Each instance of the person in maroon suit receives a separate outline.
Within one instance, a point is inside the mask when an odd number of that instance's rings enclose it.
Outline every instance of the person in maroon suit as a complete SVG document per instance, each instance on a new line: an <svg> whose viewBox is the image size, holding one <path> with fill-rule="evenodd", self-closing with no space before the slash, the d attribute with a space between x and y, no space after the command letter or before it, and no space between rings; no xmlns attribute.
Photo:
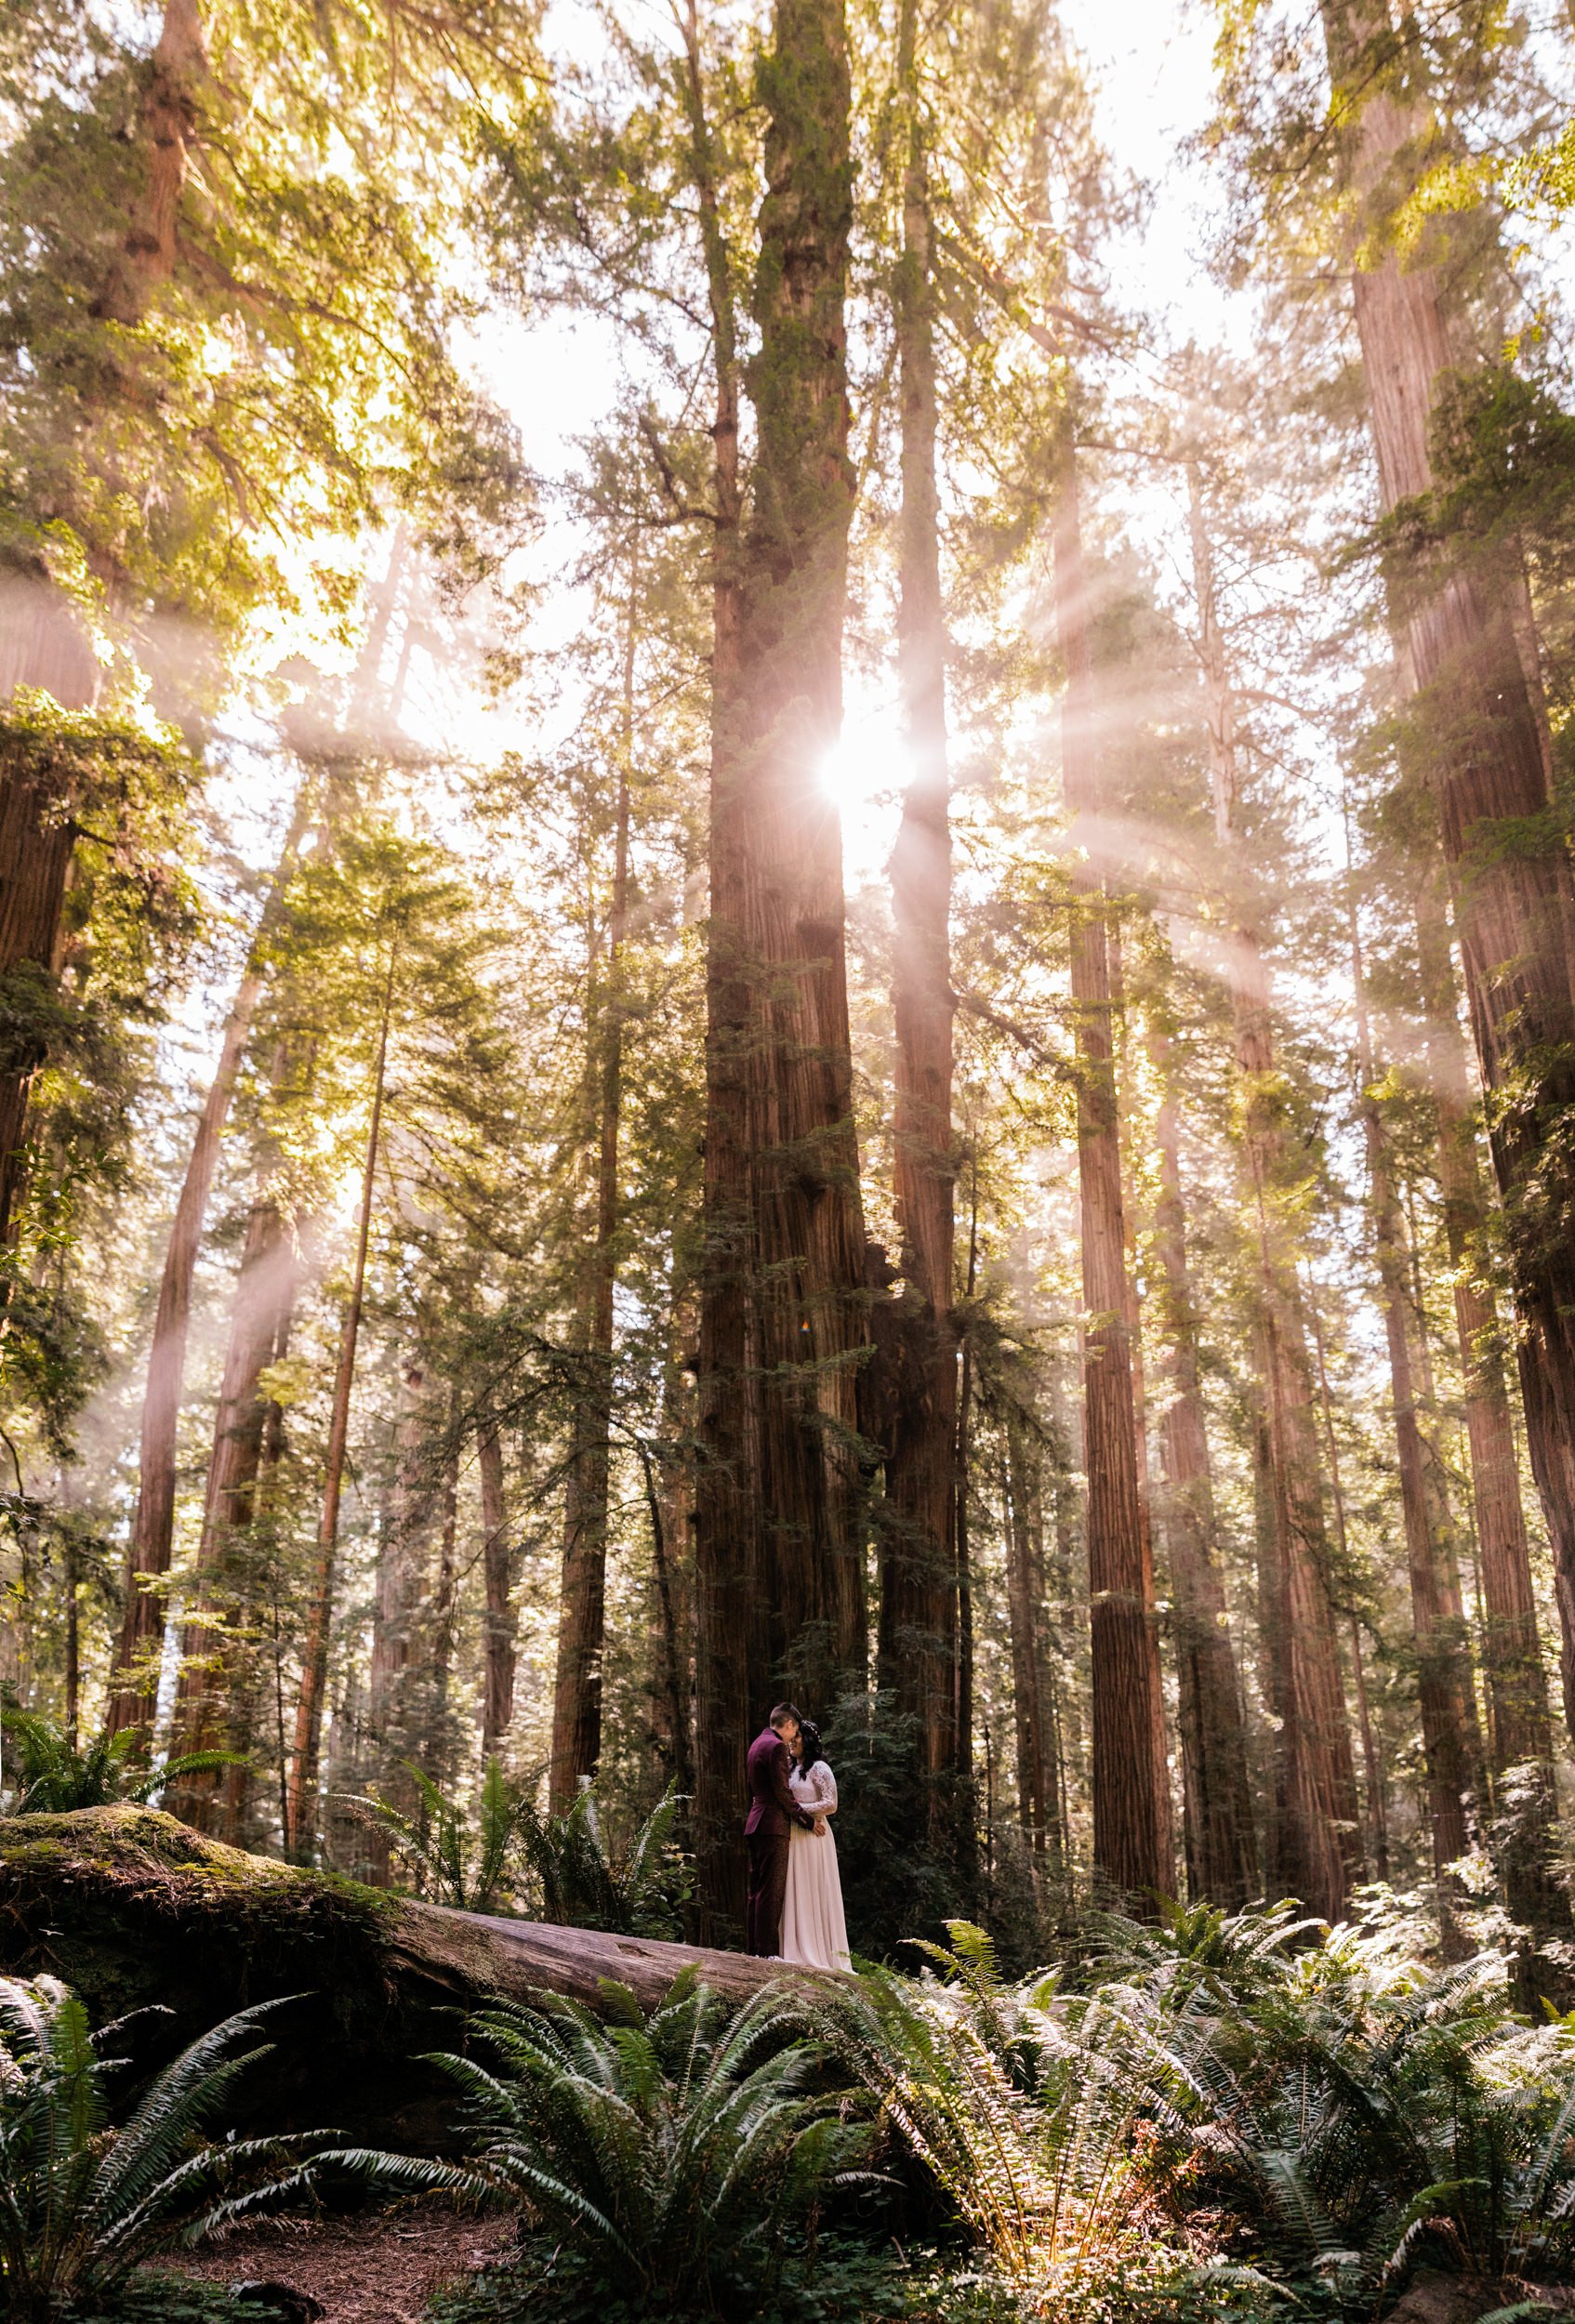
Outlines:
<svg viewBox="0 0 1575 2324"><path fill-rule="evenodd" d="M788 1744L800 1733L801 1718L793 1705L782 1702L772 1710L768 1726L756 1737L748 1754L747 1772L750 1802L746 1824L748 1859L747 1951L756 1957L772 1958L780 1952L780 1933L788 1873L791 1825L796 1824L809 1829L823 1830L826 1825L799 1807L788 1782L791 1764Z"/></svg>

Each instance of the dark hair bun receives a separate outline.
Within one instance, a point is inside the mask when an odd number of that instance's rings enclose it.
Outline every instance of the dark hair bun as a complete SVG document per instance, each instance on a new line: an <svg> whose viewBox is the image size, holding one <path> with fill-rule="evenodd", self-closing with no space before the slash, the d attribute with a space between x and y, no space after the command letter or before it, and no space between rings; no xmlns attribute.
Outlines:
<svg viewBox="0 0 1575 2324"><path fill-rule="evenodd" d="M813 1722L802 1720L801 1723L801 1765L806 1773L824 1758L819 1729Z"/></svg>

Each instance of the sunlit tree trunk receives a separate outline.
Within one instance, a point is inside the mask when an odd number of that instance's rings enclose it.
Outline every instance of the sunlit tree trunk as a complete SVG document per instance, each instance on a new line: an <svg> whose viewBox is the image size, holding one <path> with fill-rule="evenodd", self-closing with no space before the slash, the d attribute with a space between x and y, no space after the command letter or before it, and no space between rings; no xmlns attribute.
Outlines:
<svg viewBox="0 0 1575 2324"><path fill-rule="evenodd" d="M1078 1127L1085 1336L1084 1402L1092 1657L1092 1791L1095 1870L1143 1910L1174 1889L1156 1609L1139 1499L1131 1357L1126 1321L1125 1252L1106 905L1100 878L1084 867L1070 917L1071 989L1078 1069ZM1093 672L1073 456L1069 440L1062 459L1053 524L1054 584L1058 640L1067 680L1062 723L1064 783L1068 805L1079 819L1096 812L1099 798Z"/></svg>
<svg viewBox="0 0 1575 2324"><path fill-rule="evenodd" d="M1148 1044L1163 1088L1155 1126L1161 1176L1154 1222L1158 1338L1162 1346L1165 1403L1159 1430L1164 1483L1161 1528L1170 1565L1183 1771L1188 1895L1236 1908L1259 1893L1258 1853L1240 1691L1216 1551L1216 1521L1198 1354L1198 1323L1188 1258L1176 1103L1167 1077L1168 1041L1155 1034Z"/></svg>
<svg viewBox="0 0 1575 2324"><path fill-rule="evenodd" d="M349 1435L349 1419L364 1300L377 1167L379 1152L397 950L390 943L382 997L351 1288L342 1323L330 1416L317 1552L307 1604L287 1799L286 1855L310 1862L316 1843L317 1789L334 1607L340 1504Z"/></svg>
<svg viewBox="0 0 1575 2324"><path fill-rule="evenodd" d="M583 1361L576 1368L573 1437L567 1480L549 1787L550 1806L560 1813L573 1801L581 1780L594 1776L601 1754L616 1244L620 1220L619 1150L623 1087L623 949L628 918L630 810L629 786L634 737L634 688L638 614L638 557L631 554L624 659L620 752L615 811L615 860L604 977L589 979L591 999L589 1038L599 1057L595 1078L598 1104L597 1206L594 1241L588 1254Z"/></svg>
<svg viewBox="0 0 1575 2324"><path fill-rule="evenodd" d="M950 973L950 792L946 748L946 632L941 607L941 549L936 496L936 379L927 165L918 78L918 0L902 0L896 36L896 82L905 113L900 257L893 283L901 393L901 509L896 640L910 772L892 861L892 1013L896 1032L892 1149L901 1258L900 1348L885 1455L885 1515L880 1578L880 1684L920 1733L920 1765L928 1779L929 1848L951 1853L970 1821L937 1780L957 1772L957 1500L953 1470L957 1424L957 1335L952 1325L952 1192L958 1173L952 1144L952 977Z"/></svg>
<svg viewBox="0 0 1575 2324"><path fill-rule="evenodd" d="M1566 1126L1575 1107L1575 899L1566 842L1556 834L1529 845L1525 835L1548 828L1550 795L1539 706L1514 625L1514 594L1441 559L1415 574L1404 614L1407 642L1418 687L1479 1068L1489 1100L1489 1140L1504 1211L1506 1246L1519 1323L1519 1362L1531 1461L1552 1544L1561 1628L1566 1716L1575 1730L1575 1239L1569 1233L1575 1178ZM1384 508L1426 492L1433 482L1428 431L1436 396L1454 366L1445 295L1438 272L1385 248L1375 263L1355 263L1352 285ZM1369 71L1391 35L1387 13L1372 0L1322 0L1331 80L1351 96L1343 131L1357 231L1365 232L1392 196L1395 164L1426 125Z"/></svg>
<svg viewBox="0 0 1575 2324"><path fill-rule="evenodd" d="M123 1617L112 1668L126 1677L110 1694L106 1720L112 1732L152 1721L151 1692L137 1677L157 1654L164 1629L162 1592L152 1584L169 1570L174 1533L177 1444L193 1282L220 1145L265 981L268 947L281 918L285 894L311 812L306 786L302 786L260 920L224 1028L219 1058L200 1116L167 1243L149 1354L140 1431L138 1496L127 1551Z"/></svg>
<svg viewBox="0 0 1575 2324"><path fill-rule="evenodd" d="M761 344L748 374L756 424L756 457L741 566L742 718L733 764L745 804L747 941L755 1005L748 1079L761 1395L761 1568L753 1630L753 1692L769 1692L779 1671L790 1689L821 1705L865 1669L867 1644L855 1387L867 1334L866 1255L854 1119L840 814L825 769L841 725L841 655L852 494L844 309L852 213L851 86L842 0L774 0L771 53L761 72L767 115L753 310Z"/></svg>
<svg viewBox="0 0 1575 2324"><path fill-rule="evenodd" d="M1361 1836L1349 1720L1341 1673L1310 1363L1295 1274L1296 1237L1286 1197L1296 1175L1284 1136L1282 1079L1275 1057L1269 978L1248 896L1232 897L1226 974L1233 1011L1243 1178L1256 1266L1252 1349L1262 1407L1255 1446L1260 1485L1259 1597L1267 1697L1275 1723L1275 1804L1267 1868L1272 1883L1332 1921L1340 1918L1361 1860ZM1234 701L1225 662L1200 476L1188 470L1191 548L1207 711L1216 838L1235 885L1240 886L1240 859L1233 822L1237 786Z"/></svg>
<svg viewBox="0 0 1575 2324"><path fill-rule="evenodd" d="M758 447L747 535L738 535L736 371L726 254L708 223L706 185L715 183L698 97L690 116L717 341L719 404L705 1221L696 1539L701 1628L697 1829L704 1927L719 1930L736 1915L740 1884L736 1829L748 1725L783 1684L824 1706L845 1676L863 1675L866 1644L855 1407L856 1362L866 1341L865 1251L853 1118L839 817L821 773L840 723L840 656L851 500L844 310L851 207L848 61L841 0L778 0L760 83L766 108L765 178L753 302L761 346L750 370Z"/></svg>
<svg viewBox="0 0 1575 2324"><path fill-rule="evenodd" d="M898 23L897 85L906 113L902 249L893 282L902 434L898 641L904 726L911 767L891 869L894 929L893 995L894 1027L893 1193L901 1246L900 1343L885 1462L886 1524L882 1532L880 1684L919 1728L931 1848L951 1848L966 1820L938 1780L957 1772L956 1687L958 1605L954 1456L957 1402L957 1335L952 1322L955 1164L951 1115L953 1002L949 942L950 864L949 792L936 469L937 422L930 197L916 50L919 0L902 0Z"/></svg>

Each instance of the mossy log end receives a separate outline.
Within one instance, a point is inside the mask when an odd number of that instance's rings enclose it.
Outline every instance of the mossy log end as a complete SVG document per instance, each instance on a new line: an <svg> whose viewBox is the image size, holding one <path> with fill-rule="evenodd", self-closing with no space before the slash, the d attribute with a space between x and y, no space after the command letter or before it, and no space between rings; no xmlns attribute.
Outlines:
<svg viewBox="0 0 1575 2324"><path fill-rule="evenodd" d="M158 2047L164 2052L244 2005L281 1995L301 1996L273 2028L276 2054L251 2078L252 2111L279 2124L327 2121L359 2136L432 2138L438 2087L418 2053L460 2045L462 2014L496 1998L528 1999L544 1988L598 2006L603 1980L617 1979L649 2007L689 1962L715 1987L740 2001L785 1973L735 1954L444 1909L247 1854L205 1838L159 1811L121 1805L68 1814L0 1818L0 1974L58 1975L84 1995L97 2022L152 2004L169 2012Z"/></svg>

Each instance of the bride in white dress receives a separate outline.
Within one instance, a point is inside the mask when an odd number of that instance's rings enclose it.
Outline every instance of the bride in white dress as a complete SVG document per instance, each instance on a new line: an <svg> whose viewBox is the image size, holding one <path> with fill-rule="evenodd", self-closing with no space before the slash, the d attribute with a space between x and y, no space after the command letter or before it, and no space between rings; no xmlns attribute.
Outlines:
<svg viewBox="0 0 1575 2324"><path fill-rule="evenodd" d="M795 1826L791 1832L781 1939L782 1959L825 1970L848 1970L850 1963L835 1838L828 1820L821 1832ZM796 1801L809 1814L828 1819L835 1815L838 1802L836 1778L821 1752L818 1730L805 1722L791 1747L795 1762L789 1779Z"/></svg>

